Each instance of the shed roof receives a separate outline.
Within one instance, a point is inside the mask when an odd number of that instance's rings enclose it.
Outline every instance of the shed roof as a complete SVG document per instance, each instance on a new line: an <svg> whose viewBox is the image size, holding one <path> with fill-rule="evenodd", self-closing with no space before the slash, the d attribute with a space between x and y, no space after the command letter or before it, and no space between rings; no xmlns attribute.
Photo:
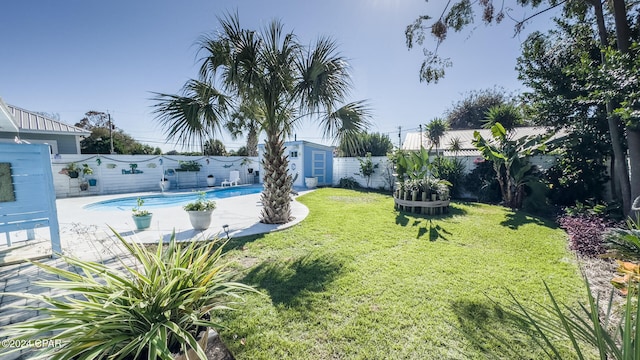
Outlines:
<svg viewBox="0 0 640 360"><path fill-rule="evenodd" d="M81 135L91 135L90 131L74 126L65 123L42 115L35 112L26 110L12 105L7 105L7 107L13 117L13 119L18 128L21 133L33 133L56 134Z"/></svg>

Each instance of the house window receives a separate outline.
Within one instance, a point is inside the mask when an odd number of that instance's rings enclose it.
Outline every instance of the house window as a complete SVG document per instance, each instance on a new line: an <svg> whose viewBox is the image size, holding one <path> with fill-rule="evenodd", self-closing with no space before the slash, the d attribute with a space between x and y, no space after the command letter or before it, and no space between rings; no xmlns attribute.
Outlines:
<svg viewBox="0 0 640 360"><path fill-rule="evenodd" d="M290 154L290 158L297 158L298 156L298 152L296 151L291 151Z"/></svg>

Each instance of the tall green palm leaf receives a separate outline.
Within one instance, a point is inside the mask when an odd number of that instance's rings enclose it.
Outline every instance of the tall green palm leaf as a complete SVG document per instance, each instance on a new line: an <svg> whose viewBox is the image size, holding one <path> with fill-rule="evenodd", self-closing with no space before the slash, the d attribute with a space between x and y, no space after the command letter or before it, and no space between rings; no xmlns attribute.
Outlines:
<svg viewBox="0 0 640 360"><path fill-rule="evenodd" d="M356 102L342 106L352 85L348 72L347 61L337 53L337 46L333 40L322 37L308 47L301 45L293 33L286 33L281 22L276 20L259 31L245 29L241 27L238 15L229 14L219 20L222 28L220 32L199 38L200 52L203 56L199 74L203 83L217 84L240 104L247 102L255 104L260 111L260 116L255 118L258 129L266 134L265 153L262 163L264 175L264 190L262 194L263 213L261 221L265 223L285 223L291 220L290 198L292 179L288 172L288 158L285 154L284 140L305 120L314 120L319 123L326 138L340 139L364 130L368 124L369 110L364 102ZM183 126L184 131L200 130L195 126ZM233 111L229 111L224 113L228 121ZM190 124L191 120L181 119Z"/></svg>
<svg viewBox="0 0 640 360"><path fill-rule="evenodd" d="M182 145L188 145L196 142L201 148L208 139L212 138L215 132L221 130L222 121L231 104L231 100L208 83L196 80L189 80L184 87L182 96L169 94L157 93L153 100L157 101L154 112L164 130L167 139L173 139Z"/></svg>

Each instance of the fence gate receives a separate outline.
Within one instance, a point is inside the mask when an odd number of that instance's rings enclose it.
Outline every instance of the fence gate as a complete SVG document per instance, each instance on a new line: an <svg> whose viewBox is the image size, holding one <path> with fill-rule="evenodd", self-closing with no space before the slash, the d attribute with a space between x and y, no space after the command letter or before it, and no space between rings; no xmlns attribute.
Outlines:
<svg viewBox="0 0 640 360"><path fill-rule="evenodd" d="M61 253L60 234L57 213L49 147L45 145L0 143L0 233L4 233L7 245L12 247L11 232L26 231L29 239L35 238L35 228L49 227L51 245L53 253Z"/></svg>

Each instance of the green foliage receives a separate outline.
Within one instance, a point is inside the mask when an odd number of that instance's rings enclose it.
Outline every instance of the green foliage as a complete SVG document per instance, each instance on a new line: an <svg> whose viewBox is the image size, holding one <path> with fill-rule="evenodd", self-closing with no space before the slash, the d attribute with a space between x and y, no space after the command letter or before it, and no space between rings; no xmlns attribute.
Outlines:
<svg viewBox="0 0 640 360"><path fill-rule="evenodd" d="M93 170L88 164L84 163L83 165L82 163L82 171L83 175L91 175L93 174Z"/></svg>
<svg viewBox="0 0 640 360"><path fill-rule="evenodd" d="M379 133L370 133L364 132L362 133L358 133L343 139L340 143L338 149L340 156L349 157L362 157L369 153L373 156L385 156L393 150L393 145L388 135L386 135Z"/></svg>
<svg viewBox="0 0 640 360"><path fill-rule="evenodd" d="M366 187L369 188L371 178L375 171L379 166L379 164L373 164L370 153L367 153L364 159L358 158L360 165L360 173L366 180Z"/></svg>
<svg viewBox="0 0 640 360"><path fill-rule="evenodd" d="M500 123L507 131L513 130L514 128L525 124L521 110L511 103L492 106L485 115L483 127L490 130L496 123Z"/></svg>
<svg viewBox="0 0 640 360"><path fill-rule="evenodd" d="M433 118L427 125L426 123L426 128L427 136L430 141L435 146L437 154L440 146L440 140L445 133L448 129L448 125L446 121L442 119L438 118Z"/></svg>
<svg viewBox="0 0 640 360"><path fill-rule="evenodd" d="M175 170L177 171L200 171L202 165L196 161L192 160L190 161L179 161L179 168Z"/></svg>
<svg viewBox="0 0 640 360"><path fill-rule="evenodd" d="M355 178L351 177L344 177L339 180L338 187L346 189L352 189L350 190L362 188L358 182Z"/></svg>
<svg viewBox="0 0 640 360"><path fill-rule="evenodd" d="M434 177L445 180L450 183L451 188L450 190L452 198L458 198L461 194L462 184L464 180L466 167L462 159L454 158L437 157L431 164L431 170Z"/></svg>
<svg viewBox="0 0 640 360"><path fill-rule="evenodd" d="M488 140L483 138L478 131L474 132L473 144L481 153L484 158L492 162L501 191L504 205L513 208L521 208L525 197L525 186L536 186L535 183L540 181L539 177L532 174L535 168L529 161L529 157L546 149L544 141L551 136L526 136L514 140L510 139L506 130L499 122L491 127L492 139Z"/></svg>
<svg viewBox="0 0 640 360"><path fill-rule="evenodd" d="M224 156L228 155L224 144L221 140L217 139L209 139L204 145L203 155L214 156Z"/></svg>
<svg viewBox="0 0 640 360"><path fill-rule="evenodd" d="M140 197L138 197L136 202L137 206L132 209L132 215L138 217L147 216L151 214L149 211L140 209L144 205L144 200Z"/></svg>
<svg viewBox="0 0 640 360"><path fill-rule="evenodd" d="M637 215L636 219L628 218L626 223L627 227L626 229L617 227L611 228L604 234L604 246L607 250L607 256L614 257L614 258L635 261L640 261L640 215Z"/></svg>
<svg viewBox="0 0 640 360"><path fill-rule="evenodd" d="M206 192L200 191L198 194L198 198L194 201L187 204L182 207L186 211L207 211L216 209L216 202L213 200L207 200L206 196Z"/></svg>
<svg viewBox="0 0 640 360"><path fill-rule="evenodd" d="M425 178L430 174L431 166L429 156L429 151L423 148L419 151L398 151L395 161L398 175L398 179L402 184L407 176L410 179L420 179ZM402 173L404 176L400 176Z"/></svg>
<svg viewBox="0 0 640 360"><path fill-rule="evenodd" d="M602 360L615 359L637 359L640 355L640 330L637 321L640 317L640 291L636 291L636 296L628 296L623 310L621 322L615 325L612 320L612 315L614 311L613 296L610 297L603 315L598 311L602 308L600 297L594 298L587 280L585 280L587 290L588 304L580 304L580 309L576 310L559 302L557 298L545 282L545 287L552 305L541 306L537 308L526 306L511 293L512 308L518 319L530 325L537 337L537 343L545 352L549 358L561 359L563 350L566 346L558 343L558 339L569 341L570 349L579 359L592 358L598 358Z"/></svg>
<svg viewBox="0 0 640 360"><path fill-rule="evenodd" d="M200 359L207 359L204 351L196 342L196 337L204 328L221 326L212 320L214 312L227 310L239 299L241 294L255 291L252 287L231 281L233 273L227 269L228 263L222 260L222 246L217 238L206 242L177 243L174 233L167 247L160 241L155 252L133 242L129 243L114 231L119 241L136 262L136 266L116 270L111 266L67 256L61 256L68 265L81 269L78 273L39 263L33 263L61 280L41 281L36 285L61 291L62 295L54 297L48 295L14 294L9 295L37 300L43 304L31 308L40 312L43 316L4 327L5 334L16 340L33 340L40 338L60 341L63 346L39 348L43 355L53 355L55 359L132 358L171 359L171 354L191 348L196 351Z"/></svg>
<svg viewBox="0 0 640 360"><path fill-rule="evenodd" d="M500 187L498 183L495 171L491 162L482 160L484 161L475 161L476 165L474 169L465 175L463 182L463 187L472 194L476 196L478 201L488 203L499 203L502 199Z"/></svg>

